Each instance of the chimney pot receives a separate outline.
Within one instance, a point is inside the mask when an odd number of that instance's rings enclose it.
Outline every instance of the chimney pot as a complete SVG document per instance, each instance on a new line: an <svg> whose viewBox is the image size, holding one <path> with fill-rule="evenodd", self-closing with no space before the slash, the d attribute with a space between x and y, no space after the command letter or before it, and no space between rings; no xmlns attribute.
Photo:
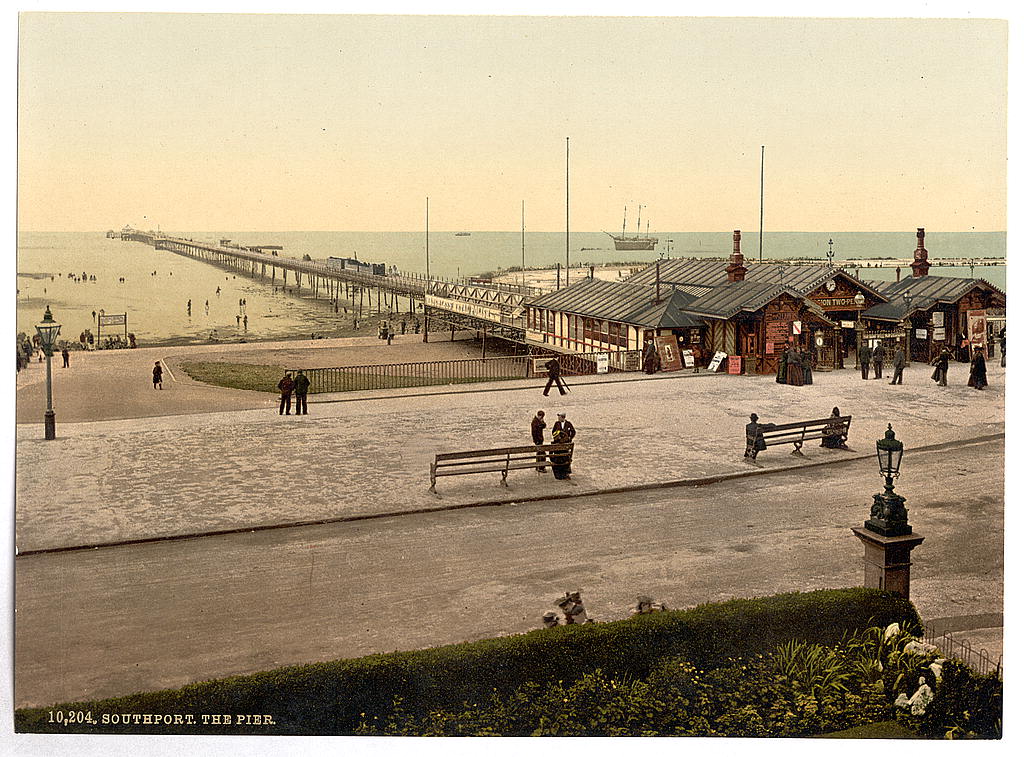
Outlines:
<svg viewBox="0 0 1024 757"><path fill-rule="evenodd" d="M741 230L734 230L733 237L733 252L730 259L730 262L726 269L727 276L729 282L743 281L748 268L744 267L744 259L740 248L741 238Z"/></svg>
<svg viewBox="0 0 1024 757"><path fill-rule="evenodd" d="M913 277L916 278L926 276L930 267L928 260L928 251L924 248L925 230L922 226L917 229L917 248L914 254L914 260L911 265L913 272Z"/></svg>

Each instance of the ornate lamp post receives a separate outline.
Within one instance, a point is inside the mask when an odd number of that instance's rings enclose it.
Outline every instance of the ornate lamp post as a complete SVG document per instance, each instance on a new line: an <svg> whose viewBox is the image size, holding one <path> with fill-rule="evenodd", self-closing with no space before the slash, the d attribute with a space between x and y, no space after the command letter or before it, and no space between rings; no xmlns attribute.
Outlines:
<svg viewBox="0 0 1024 757"><path fill-rule="evenodd" d="M895 592L909 599L910 585L910 552L923 541L924 537L914 533L908 521L905 498L895 493L893 483L899 476L904 448L903 443L896 439L890 423L884 437L875 443L880 474L885 481L884 493L874 494L870 520L864 521L864 527L851 529L865 547L864 561L865 573L865 586Z"/></svg>
<svg viewBox="0 0 1024 757"><path fill-rule="evenodd" d="M858 291L853 298L857 310L856 333L856 343L855 347L856 351L855 358L859 362L859 352L864 342L864 325L862 321L861 314L866 300L862 292Z"/></svg>
<svg viewBox="0 0 1024 757"><path fill-rule="evenodd" d="M46 440L55 440L55 415L52 402L52 375L51 360L56 339L60 332L61 325L54 322L49 306L47 306L42 322L35 327L40 340L41 347L46 357L46 380L47 408L44 415L44 435Z"/></svg>
<svg viewBox="0 0 1024 757"><path fill-rule="evenodd" d="M874 494L874 503L871 509L871 518L863 525L868 529L884 536L901 536L911 533L912 528L907 521L908 517L904 497L895 493L893 482L899 477L904 445L897 439L890 423L884 438L875 442L880 474L885 481L884 493Z"/></svg>

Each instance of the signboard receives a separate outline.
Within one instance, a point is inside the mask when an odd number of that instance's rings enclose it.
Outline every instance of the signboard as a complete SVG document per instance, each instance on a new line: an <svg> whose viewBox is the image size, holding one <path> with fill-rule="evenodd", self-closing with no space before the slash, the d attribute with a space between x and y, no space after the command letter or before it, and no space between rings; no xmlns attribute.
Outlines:
<svg viewBox="0 0 1024 757"><path fill-rule="evenodd" d="M553 358L549 357L533 358L532 361L533 374L547 374L547 369L544 364Z"/></svg>
<svg viewBox="0 0 1024 757"><path fill-rule="evenodd" d="M666 371L672 371L682 369L682 362L675 336L670 334L655 337L655 341L661 361L661 370Z"/></svg>
<svg viewBox="0 0 1024 757"><path fill-rule="evenodd" d="M107 314L98 316L98 326L105 326L126 325L126 313L121 314Z"/></svg>
<svg viewBox="0 0 1024 757"><path fill-rule="evenodd" d="M932 316L932 323L934 327L939 328L944 328L944 312L940 311L933 311Z"/></svg>
<svg viewBox="0 0 1024 757"><path fill-rule="evenodd" d="M915 338L924 340L927 339L928 335L927 329L916 329L914 332Z"/></svg>
<svg viewBox="0 0 1024 757"><path fill-rule="evenodd" d="M694 354L692 350L687 349L682 351L681 350L681 354L683 361L685 367L690 368L695 367L695 358Z"/></svg>
<svg viewBox="0 0 1024 757"><path fill-rule="evenodd" d="M968 332L968 338L972 345L977 346L985 346L987 342L987 314L985 310L967 310Z"/></svg>
<svg viewBox="0 0 1024 757"><path fill-rule="evenodd" d="M544 333L527 329L525 332L525 337L527 341L542 342L547 342L546 335Z"/></svg>
<svg viewBox="0 0 1024 757"><path fill-rule="evenodd" d="M708 370L711 372L717 372L723 360L727 359L727 353L719 351L715 353L708 366Z"/></svg>
<svg viewBox="0 0 1024 757"><path fill-rule="evenodd" d="M854 321L842 320L841 319L840 324L841 328L855 329L856 323Z"/></svg>
<svg viewBox="0 0 1024 757"><path fill-rule="evenodd" d="M607 374L609 370L609 355L606 353L601 353L596 355L595 361L596 363L596 374Z"/></svg>
<svg viewBox="0 0 1024 757"><path fill-rule="evenodd" d="M742 372L742 360L741 356L728 356L728 363L727 372L731 375L740 375Z"/></svg>
<svg viewBox="0 0 1024 757"><path fill-rule="evenodd" d="M802 321L792 321L793 335L798 335L802 333Z"/></svg>
<svg viewBox="0 0 1024 757"><path fill-rule="evenodd" d="M946 340L945 329L943 328L934 328L932 336L933 341L939 342L943 342Z"/></svg>
<svg viewBox="0 0 1024 757"><path fill-rule="evenodd" d="M822 307L834 307L845 306L852 307L856 305L856 303L853 297L845 297L843 298L829 298L819 299L818 302Z"/></svg>
<svg viewBox="0 0 1024 757"><path fill-rule="evenodd" d="M500 308L495 308L477 304L426 294L425 301L426 306L457 313L480 319L502 323L502 312Z"/></svg>

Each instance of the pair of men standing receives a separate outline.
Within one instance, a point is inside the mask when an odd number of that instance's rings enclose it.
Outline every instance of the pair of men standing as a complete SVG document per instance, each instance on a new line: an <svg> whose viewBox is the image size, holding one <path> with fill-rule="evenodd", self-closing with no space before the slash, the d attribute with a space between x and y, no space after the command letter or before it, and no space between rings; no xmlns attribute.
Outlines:
<svg viewBox="0 0 1024 757"><path fill-rule="evenodd" d="M865 343L860 349L858 354L861 371L862 379L867 380L870 366L874 368L874 378L878 379L882 378L882 366L884 355L884 350L880 342L873 349Z"/></svg>
<svg viewBox="0 0 1024 757"><path fill-rule="evenodd" d="M567 420L565 413L557 413L558 420L552 425L552 433L553 443L572 443L576 434L576 430L571 422ZM545 414L543 410L539 410L531 422L531 433L534 444L540 446L545 444L544 431L546 427ZM545 471L543 464L545 457L543 453L538 452L537 457L538 465L537 469L540 473Z"/></svg>
<svg viewBox="0 0 1024 757"><path fill-rule="evenodd" d="M296 378L292 378L291 372L287 372L278 384L278 388L281 393L279 414L291 415L292 395L294 390L296 401L296 415L303 414L308 414L307 405L307 395L310 382L302 370L298 370Z"/></svg>

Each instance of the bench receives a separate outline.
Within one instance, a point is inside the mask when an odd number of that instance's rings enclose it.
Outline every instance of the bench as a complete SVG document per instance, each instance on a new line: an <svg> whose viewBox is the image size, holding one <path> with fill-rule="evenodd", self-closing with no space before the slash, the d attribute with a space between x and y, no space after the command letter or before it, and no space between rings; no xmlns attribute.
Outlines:
<svg viewBox="0 0 1024 757"><path fill-rule="evenodd" d="M827 436L841 435L844 445L847 437L852 416L833 416L825 419L802 421L784 424L759 424L764 441L766 446L793 444L795 448L790 454L803 456L801 449L805 441L821 440Z"/></svg>
<svg viewBox="0 0 1024 757"><path fill-rule="evenodd" d="M434 462L430 466L431 485L429 491L436 494L435 486L437 477L500 472L502 477L501 483L507 487L507 478L509 470L528 469L551 465L548 458L552 455L568 455L567 463L571 463L574 444L570 443L511 447L436 454Z"/></svg>

